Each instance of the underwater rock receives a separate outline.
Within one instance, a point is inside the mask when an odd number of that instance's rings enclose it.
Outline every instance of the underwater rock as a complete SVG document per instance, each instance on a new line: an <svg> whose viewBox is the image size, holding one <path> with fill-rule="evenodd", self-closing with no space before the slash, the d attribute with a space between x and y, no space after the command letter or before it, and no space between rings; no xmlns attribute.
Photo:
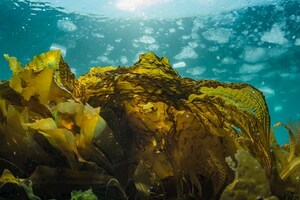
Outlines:
<svg viewBox="0 0 300 200"><path fill-rule="evenodd" d="M292 178L297 171L298 159L296 153L292 160L283 155L278 156L283 150L277 144L270 129L270 119L268 109L262 92L248 84L240 83L224 83L208 80L195 80L181 77L171 66L169 60L164 57L160 58L152 53L141 54L138 62L129 67L92 67L90 72L76 79L69 67L64 61L59 50L53 50L37 56L23 68L16 58L5 55L13 74L11 80L0 82L0 170L8 169L23 180L30 180L30 175L42 166L47 166L55 171L60 169L67 170L69 177L78 183L76 190L86 190L87 181L76 177L75 173L87 171L92 175L106 178L98 188L103 190L112 184L119 192L119 199L126 198L122 188L126 188L126 195L130 199L138 196L142 199L171 199L175 197L183 199L218 199L235 192L231 183L242 175L227 165L225 158L229 156L234 159L237 151L242 150L248 154L237 154L244 158L236 157L241 166L237 170L247 165L239 159L248 159L254 165L259 167L260 173L265 174L263 183L265 188L271 188L260 194L267 198L268 192L285 197L296 194L298 190ZM67 194L59 188L53 187L59 197ZM34 188L42 188L33 181L33 193L41 194ZM291 161L291 168L283 168L279 165ZM0 185L11 181L2 176ZM255 169L247 168L247 174L255 174ZM3 186L0 192L9 191L10 187ZM51 177L49 184L55 183L58 179ZM244 182L244 186L252 187L253 183ZM284 181L279 175L285 173ZM62 182L69 181L60 176ZM50 198L46 195L41 198ZM93 191L95 185L91 184ZM285 185L280 190L280 185ZM102 193L97 197L103 197Z"/></svg>
<svg viewBox="0 0 300 200"><path fill-rule="evenodd" d="M238 162L239 163L235 163L231 158L227 158L227 162L232 169L235 173L235 178L233 182L226 187L220 199L224 200L231 199L258 199L260 198L265 199L269 197L270 193L270 188L269 183L264 170L263 169L256 159L255 159L246 151L242 149L238 149L235 157ZM271 199L276 199L275 197Z"/></svg>

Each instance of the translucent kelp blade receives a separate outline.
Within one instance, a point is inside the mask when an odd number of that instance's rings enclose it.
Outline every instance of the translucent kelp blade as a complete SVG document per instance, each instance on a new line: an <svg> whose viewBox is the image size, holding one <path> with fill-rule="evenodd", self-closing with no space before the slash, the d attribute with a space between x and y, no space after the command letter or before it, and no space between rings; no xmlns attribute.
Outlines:
<svg viewBox="0 0 300 200"><path fill-rule="evenodd" d="M44 136L45 136L51 145L62 152L64 156L68 159L70 166L74 168L78 165L76 160L75 155L79 158L81 158L81 156L79 155L75 141L75 137L72 132L66 129L58 128L57 127L53 119L51 118L47 118L45 119L41 119L34 123L27 123L27 126L37 131Z"/></svg>
<svg viewBox="0 0 300 200"><path fill-rule="evenodd" d="M58 120L58 126L65 127L71 131L75 132L76 136L75 138L76 142L75 142L79 152L85 159L93 161L101 165L104 165L106 169L112 170L112 165L110 161L104 155L99 149L97 150L93 143L93 139L99 137L102 133L107 127L107 125L103 118L99 116L100 108L94 108L88 105L83 105L78 103L72 102L66 102L60 103L54 107L55 112L57 112Z"/></svg>
<svg viewBox="0 0 300 200"><path fill-rule="evenodd" d="M23 69L21 64L17 59L16 57L11 57L7 54L4 54L4 58L8 61L9 65L10 68L13 73L13 75L14 75L18 73Z"/></svg>
<svg viewBox="0 0 300 200"><path fill-rule="evenodd" d="M241 145L247 148L260 160L268 174L269 177L271 173L271 166L272 158L269 151L270 147L270 121L268 109L262 92L247 84L230 84L213 81L200 81L198 85L199 88L199 92L209 96L224 117L224 122L231 126L237 134L236 137L242 140L246 140L250 141Z"/></svg>
<svg viewBox="0 0 300 200"><path fill-rule="evenodd" d="M289 152L288 156L286 155L282 160L284 150L279 148L274 148L275 154L279 154L277 157L278 164L280 167L280 171L279 175L282 180L286 180L289 176L292 176L298 172L299 174L300 170L300 157L295 155L296 151L296 147L297 145L296 141L295 136L292 131L291 128L281 122L279 122L274 125L274 128L278 128L279 126L283 126L288 131L290 139L290 142L288 146L289 148Z"/></svg>
<svg viewBox="0 0 300 200"><path fill-rule="evenodd" d="M248 112L254 115L258 120L264 128L263 132L262 132L260 137L263 137L264 141L265 142L269 141L270 127L270 122L268 108L265 101L264 97L261 91L258 90L252 86L247 84L230 84L222 83L214 81L204 81L199 83L199 91L210 96L214 97L218 97L224 100L225 105L233 105L244 111Z"/></svg>
<svg viewBox="0 0 300 200"><path fill-rule="evenodd" d="M79 84L74 75L68 66L64 61L59 50L54 50L39 55L34 57L32 61L26 65L23 70L14 57L5 56L8 61L10 66L14 72L13 76L10 81L10 87L22 95L27 102L31 97L35 96L44 104L48 103L48 101L52 101L59 102L59 99L63 97L66 98L73 98L77 100L77 97L82 96L81 93L83 92L82 88ZM35 86L39 85L39 87Z"/></svg>
<svg viewBox="0 0 300 200"><path fill-rule="evenodd" d="M282 180L286 180L289 176L294 174L297 170L299 173L300 169L300 157L297 157L295 158L290 162L286 165L284 166L279 175Z"/></svg>
<svg viewBox="0 0 300 200"><path fill-rule="evenodd" d="M54 71L55 76L53 77L55 82L57 86L73 94L74 98L80 96L83 91L71 70L68 65L64 61L62 56L60 50L52 50L34 57L32 61L25 66L25 69L30 69L34 71L34 72L38 72L46 69L50 69Z"/></svg>
<svg viewBox="0 0 300 200"><path fill-rule="evenodd" d="M287 129L289 136L290 140L289 149L290 147L289 157L287 158L287 162L291 162L292 160L295 156L296 146L296 142L295 137L291 129L286 125L281 122L279 122L274 125L274 127L275 129L279 127L279 126L283 126L286 130Z"/></svg>
<svg viewBox="0 0 300 200"><path fill-rule="evenodd" d="M25 69L29 69L33 70L33 72L37 73L47 68L48 69L52 69L53 71L59 69L60 62L62 58L61 53L59 50L52 50L33 57L33 60L26 65L25 68Z"/></svg>
<svg viewBox="0 0 300 200"><path fill-rule="evenodd" d="M34 72L30 69L25 69L20 72L12 77L10 81L10 87L18 93L28 102L32 97L38 98L39 102L45 105L49 102L58 102L62 101L62 98L70 98L70 93L65 90L57 86L53 78L54 74L52 69L47 68L37 73Z"/></svg>

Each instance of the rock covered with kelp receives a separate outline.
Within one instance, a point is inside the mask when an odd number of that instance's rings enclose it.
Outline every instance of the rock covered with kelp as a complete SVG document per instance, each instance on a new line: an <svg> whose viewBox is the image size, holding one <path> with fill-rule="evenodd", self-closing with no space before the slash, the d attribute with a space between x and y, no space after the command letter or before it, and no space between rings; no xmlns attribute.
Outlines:
<svg viewBox="0 0 300 200"><path fill-rule="evenodd" d="M85 190L92 188L98 198L128 199L181 199L276 198L295 197L299 195L300 151L299 142L292 133L299 131L295 125L293 130L286 126L290 134L291 143L282 148L277 144L270 128L269 112L262 93L251 85L240 83L231 84L207 80L196 81L188 78L182 78L171 66L167 57L160 58L151 53L140 55L139 61L129 67L94 67L87 74L76 79L58 50L53 50L37 56L23 68L16 58L5 55L13 74L11 80L0 82L0 168L3 172L0 181L0 196L17 199L27 194L30 199L45 198L70 199L72 190Z"/></svg>

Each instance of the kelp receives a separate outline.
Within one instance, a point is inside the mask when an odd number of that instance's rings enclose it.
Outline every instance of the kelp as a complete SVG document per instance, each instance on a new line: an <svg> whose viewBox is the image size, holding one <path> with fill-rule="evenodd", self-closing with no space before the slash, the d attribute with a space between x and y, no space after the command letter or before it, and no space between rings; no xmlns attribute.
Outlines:
<svg viewBox="0 0 300 200"><path fill-rule="evenodd" d="M97 196L93 193L91 189L87 189L89 190L83 191L80 190L78 191L75 190L71 192L71 200L98 200Z"/></svg>
<svg viewBox="0 0 300 200"><path fill-rule="evenodd" d="M272 149L275 155L276 159L276 164L275 166L279 175L280 179L284 181L286 184L285 186L287 191L291 193L294 196L298 198L300 195L300 186L299 188L300 180L300 151L299 132L299 123L291 124L287 125L279 122L274 125L274 130L280 126L283 126L288 132L290 140L290 143L285 145L281 147L276 144L277 143L273 144Z"/></svg>
<svg viewBox="0 0 300 200"><path fill-rule="evenodd" d="M76 79L57 49L37 56L23 68L16 58L5 55L13 74L11 80L0 82L0 168L4 174L0 184L9 183L22 186L19 180L27 180L25 191L40 195L44 198L51 198L50 193L61 199L69 199L71 191L92 188L98 199L112 198L117 199L171 199L176 197L180 199L215 199L259 197L268 198L274 195L283 198L299 195L299 189L299 142L288 127L291 143L284 147L278 145L270 128L270 116L263 94L251 85L243 83L225 83L207 80L195 80L181 77L172 67L168 59L164 57L160 58L152 53L142 54L134 65L129 67L92 67L90 72ZM0 194L13 189L9 186L4 185L0 190ZM73 191L74 198L83 193ZM68 186L66 191L62 190L62 185ZM247 188L254 188L247 192Z"/></svg>
<svg viewBox="0 0 300 200"><path fill-rule="evenodd" d="M225 184L231 177L224 159L225 154L231 154L237 146L241 146L251 152L261 162L269 175L271 174L271 158L269 150L269 114L262 93L248 84L227 84L214 81L195 81L191 79L181 78L178 73L174 71L166 58L159 58L150 52L141 56L139 61L129 68L120 67L103 72L98 72L94 69L86 75L79 78L79 82L83 82L86 88L87 102L93 106L100 106L114 110L116 114L121 113L118 117L128 122L130 128L134 133L136 145L144 151L137 152L139 159L149 161L158 154L162 154L163 161L170 165L164 168L179 179L178 188L183 184L180 180L189 179L198 190L202 190L197 176L201 175L212 181L212 195L217 197ZM97 77L98 82L89 84L88 80ZM224 148L219 137L223 138L228 147ZM160 174L161 169L152 169L156 174ZM199 153L195 149L202 149Z"/></svg>

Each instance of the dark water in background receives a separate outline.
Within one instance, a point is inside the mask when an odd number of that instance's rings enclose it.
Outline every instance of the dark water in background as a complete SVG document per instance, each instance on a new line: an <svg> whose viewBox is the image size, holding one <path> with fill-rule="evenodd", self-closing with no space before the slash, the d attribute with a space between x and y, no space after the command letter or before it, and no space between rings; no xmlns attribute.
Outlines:
<svg viewBox="0 0 300 200"><path fill-rule="evenodd" d="M198 79L212 79L229 82L247 82L262 90L265 94L271 115L272 125L279 121L285 122L300 120L300 0L289 0L229 10L222 12L201 14L182 18L170 18L150 19L132 18L128 19L120 18L113 19L108 16L85 15L74 12L65 12L63 7L55 8L41 1L31 2L27 0L0 0L0 54L7 53L12 56L16 56L24 65L35 55L49 50L51 46L66 49L65 59L77 76L86 73L91 66L123 65L128 66L137 61L138 54L153 50L158 56L167 56L180 75ZM9 79L11 75L6 61L0 57L0 79ZM288 138L285 131L278 129L275 133L280 143L288 142Z"/></svg>

